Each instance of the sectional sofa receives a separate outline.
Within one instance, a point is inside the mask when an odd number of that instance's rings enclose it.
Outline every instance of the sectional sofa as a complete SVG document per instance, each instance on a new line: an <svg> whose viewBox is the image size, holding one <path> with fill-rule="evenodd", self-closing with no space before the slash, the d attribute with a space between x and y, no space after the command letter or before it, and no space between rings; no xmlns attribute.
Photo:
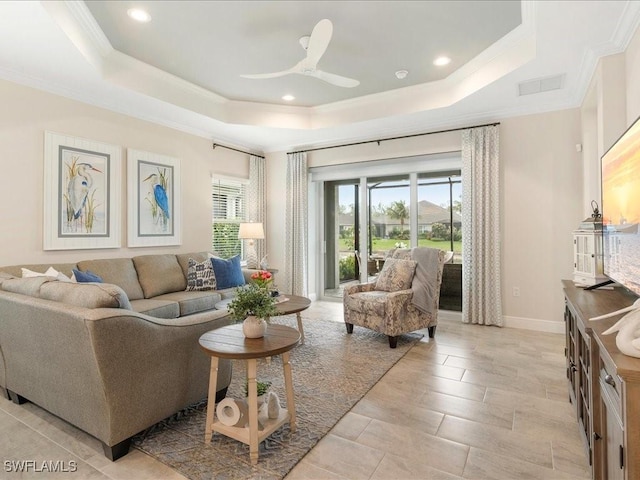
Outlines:
<svg viewBox="0 0 640 480"><path fill-rule="evenodd" d="M183 254L145 255L128 258L100 259L53 265L19 265L0 268L0 385L10 399L19 404L29 400L101 440L106 457L115 460L128 452L132 436L191 404L207 397L210 360L198 347L198 339L204 332L232 323L227 311L214 309L217 302L234 294L235 289L199 291L186 291L189 258L203 263L208 257L207 251ZM50 267L70 278L73 269L98 275L104 283L72 283L45 276L22 278L22 268L43 273ZM224 396L231 379L231 363L221 359L218 372L218 400ZM248 280L252 272L246 269L242 274Z"/></svg>

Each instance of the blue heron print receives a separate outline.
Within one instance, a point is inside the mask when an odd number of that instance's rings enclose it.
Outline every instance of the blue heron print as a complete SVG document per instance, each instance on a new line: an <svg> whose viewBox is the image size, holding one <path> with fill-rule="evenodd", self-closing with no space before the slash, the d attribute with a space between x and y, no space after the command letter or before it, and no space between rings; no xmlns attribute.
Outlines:
<svg viewBox="0 0 640 480"><path fill-rule="evenodd" d="M95 218L96 209L99 205L95 201L96 190L93 188L94 180L91 172L96 172L102 175L102 171L96 168L89 163L82 162L78 163L79 157L73 156L70 164L66 163L67 171L67 191L65 196L66 204L66 209L67 225L77 231L81 231L92 232Z"/></svg>
<svg viewBox="0 0 640 480"><path fill-rule="evenodd" d="M151 211L154 221L156 224L160 223L165 229L171 216L169 199L168 194L169 184L166 169L162 169L158 168L158 173L153 173L143 180L143 182L149 182L152 190L146 199L151 204Z"/></svg>

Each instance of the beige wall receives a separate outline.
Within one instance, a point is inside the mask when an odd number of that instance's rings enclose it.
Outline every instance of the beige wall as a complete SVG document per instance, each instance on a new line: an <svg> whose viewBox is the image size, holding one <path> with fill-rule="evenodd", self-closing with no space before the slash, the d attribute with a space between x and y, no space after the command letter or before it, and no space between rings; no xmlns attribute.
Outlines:
<svg viewBox="0 0 640 480"><path fill-rule="evenodd" d="M575 147L581 137L579 108L543 114L526 116L503 120L500 129L500 154L503 174L502 229L503 312L507 325L527 327L528 320L563 322L563 300L561 280L571 278L573 270L572 232L582 219L582 165L580 156ZM513 296L513 287L520 287L520 297ZM545 324L538 324L538 328L545 328Z"/></svg>
<svg viewBox="0 0 640 480"><path fill-rule="evenodd" d="M0 189L2 201L0 205L0 218L2 229L0 236L0 265L73 261L88 258L102 258L164 252L184 252L211 249L211 177L213 173L244 177L248 177L248 156L220 148L212 150L212 141L167 128L6 81L0 81ZM126 173L122 178L122 248L73 251L43 251L43 155L45 130L122 146L122 171L126 172L126 147L181 158L183 245L159 248L126 248Z"/></svg>
<svg viewBox="0 0 640 480"><path fill-rule="evenodd" d="M0 237L0 264L61 262L71 260L179 251L206 250L210 248L211 224L210 178L212 174L248 177L248 156L220 148L212 151L210 140L180 132L5 81L0 81L0 164L2 168L0 179L2 233ZM627 125L640 114L640 38L636 35L623 57L601 63L598 77L610 83L600 82L601 94L582 111L578 109L505 119L500 124L503 181L502 250L504 314L508 324L523 325L530 321L562 323L562 294L559 281L572 275L571 232L582 218L590 199L585 199L584 170L600 157L584 159L574 146L583 142L581 126L587 110L591 131L597 128L594 124L594 108L611 112L607 131L620 115L620 95L612 96L613 85L621 85L616 76L624 69L626 88L625 118ZM182 160L182 201L183 245L175 247L126 249L126 198L122 206L122 249L71 251L42 251L43 208L43 142L45 129L123 146L123 166L127 147L176 157ZM459 132L387 142L309 153L309 166L315 166L460 150ZM286 257L284 235L286 152L267 153L267 239L270 265L282 268ZM318 243L311 237L310 252L318 251ZM310 285L315 292L315 273L311 270ZM520 287L520 297L513 297L513 287ZM126 179L123 175L121 189L126 192ZM597 149L591 140L591 150Z"/></svg>

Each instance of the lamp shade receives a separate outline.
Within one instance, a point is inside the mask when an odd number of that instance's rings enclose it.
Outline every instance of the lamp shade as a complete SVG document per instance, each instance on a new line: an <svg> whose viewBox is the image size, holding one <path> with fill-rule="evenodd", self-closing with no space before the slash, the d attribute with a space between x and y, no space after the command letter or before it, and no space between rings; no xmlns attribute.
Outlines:
<svg viewBox="0 0 640 480"><path fill-rule="evenodd" d="M238 234L238 239L264 239L264 233L263 224L259 222L254 223L240 223Z"/></svg>

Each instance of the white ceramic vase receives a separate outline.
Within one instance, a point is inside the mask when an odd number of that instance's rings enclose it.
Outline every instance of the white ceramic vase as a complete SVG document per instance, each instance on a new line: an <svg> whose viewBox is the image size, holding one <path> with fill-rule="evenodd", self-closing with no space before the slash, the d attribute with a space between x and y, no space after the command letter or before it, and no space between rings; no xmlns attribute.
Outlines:
<svg viewBox="0 0 640 480"><path fill-rule="evenodd" d="M243 332L246 338L260 338L264 336L266 332L267 328L267 324L264 318L260 318L255 316L248 316L243 322Z"/></svg>

